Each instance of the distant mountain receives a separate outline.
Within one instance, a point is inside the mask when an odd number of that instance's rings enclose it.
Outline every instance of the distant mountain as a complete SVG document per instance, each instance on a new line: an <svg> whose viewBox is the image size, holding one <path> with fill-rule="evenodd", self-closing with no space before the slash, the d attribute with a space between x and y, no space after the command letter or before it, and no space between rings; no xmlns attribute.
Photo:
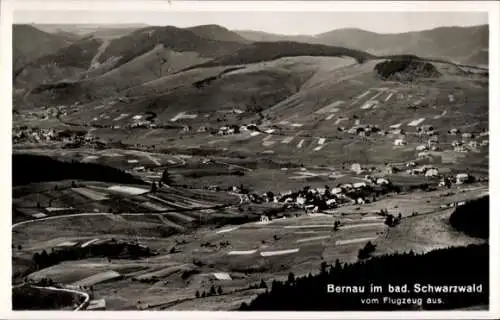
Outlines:
<svg viewBox="0 0 500 320"><path fill-rule="evenodd" d="M67 34L51 34L40 30L30 25L14 24L12 31L13 53L13 70L15 72L24 66L28 63L46 55L51 54L66 46L70 45L75 39Z"/></svg>
<svg viewBox="0 0 500 320"><path fill-rule="evenodd" d="M67 32L82 36L91 34L95 35L99 35L110 33L122 36L126 33L142 28L149 26L145 24L33 24L33 26L40 30L50 33Z"/></svg>
<svg viewBox="0 0 500 320"><path fill-rule="evenodd" d="M199 25L201 26L190 27L185 29L192 32L200 37L213 40L231 42L246 43L250 43L251 41L243 37L237 33L229 30L225 28L218 25Z"/></svg>
<svg viewBox="0 0 500 320"><path fill-rule="evenodd" d="M301 35L283 35L263 32L259 31L245 30L238 30L234 32L247 39L256 42L275 42L290 41L310 43L320 43L315 40L313 36Z"/></svg>
<svg viewBox="0 0 500 320"><path fill-rule="evenodd" d="M489 30L487 25L468 27L443 27L429 30L392 34L382 34L354 28L339 29L312 36L290 36L251 31L235 31L240 35L250 40L271 42L280 41L293 41L334 46L338 46L365 51L375 55L404 54L412 54L423 57L445 59L467 64L488 64Z"/></svg>
<svg viewBox="0 0 500 320"><path fill-rule="evenodd" d="M488 25L468 27L445 27L422 31L393 34L379 34L358 29L340 29L317 35L318 41L324 44L346 46L354 49L363 50L375 54L414 54L421 57L440 58L454 60L464 63L468 63L470 57L484 50L488 50L489 36ZM487 60L479 62L482 64L487 64Z"/></svg>

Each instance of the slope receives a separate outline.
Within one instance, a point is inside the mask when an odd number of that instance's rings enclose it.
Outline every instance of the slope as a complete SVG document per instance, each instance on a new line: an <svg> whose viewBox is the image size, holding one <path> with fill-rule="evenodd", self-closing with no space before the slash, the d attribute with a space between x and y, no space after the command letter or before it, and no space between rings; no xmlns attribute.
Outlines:
<svg viewBox="0 0 500 320"><path fill-rule="evenodd" d="M62 48L71 44L71 41L67 35L55 34L49 34L29 25L17 24L12 25L13 65L14 75L24 66L28 63L37 59L45 55L51 54Z"/></svg>
<svg viewBox="0 0 500 320"><path fill-rule="evenodd" d="M185 29L192 32L198 36L203 38L220 41L233 42L242 43L246 44L252 42L247 39L236 33L218 25L199 25L201 26L196 26Z"/></svg>

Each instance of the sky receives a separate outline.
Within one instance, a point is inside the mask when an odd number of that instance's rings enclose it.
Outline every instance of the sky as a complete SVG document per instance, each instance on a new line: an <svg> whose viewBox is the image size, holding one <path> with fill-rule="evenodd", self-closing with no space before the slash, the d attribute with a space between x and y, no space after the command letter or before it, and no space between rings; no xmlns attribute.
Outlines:
<svg viewBox="0 0 500 320"><path fill-rule="evenodd" d="M140 11L136 12L72 11L15 11L14 16L14 23L61 23L72 24L79 23L102 24L141 23L152 25L170 25L178 27L188 27L196 25L217 24L232 30L249 30L262 31L270 33L294 35L298 34L312 35L336 29L347 28L357 28L380 33L397 33L430 29L443 26L468 26L488 24L488 14L481 12L257 12L230 12L226 11L216 12L211 11L187 12L148 12Z"/></svg>

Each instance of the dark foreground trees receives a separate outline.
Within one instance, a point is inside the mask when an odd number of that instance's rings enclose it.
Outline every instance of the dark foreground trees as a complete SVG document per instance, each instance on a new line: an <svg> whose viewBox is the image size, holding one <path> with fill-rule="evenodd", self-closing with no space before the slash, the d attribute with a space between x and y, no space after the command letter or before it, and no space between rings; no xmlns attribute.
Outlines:
<svg viewBox="0 0 500 320"><path fill-rule="evenodd" d="M242 305L241 310L270 311L288 310L299 311L327 311L410 310L415 309L442 310L479 305L489 305L489 247L487 243L465 247L456 247L431 251L426 254L417 255L412 252L379 256L352 264L343 264L337 263L319 274L305 277L295 277L293 282L287 281L274 281L271 290L261 294L247 305ZM413 291L414 284L441 286L449 285L468 286L473 284L482 286L481 292L467 293L419 293ZM365 293L328 293L327 287L329 283L338 286L355 286L365 288ZM383 297L400 298L422 298L422 306L417 306L413 304L397 304L383 303ZM389 284L393 286L407 284L409 292L404 294L400 293L391 293L387 290ZM370 285L380 285L383 289L383 293L370 293ZM380 303L370 304L362 303L364 298L378 298Z"/></svg>
<svg viewBox="0 0 500 320"><path fill-rule="evenodd" d="M489 238L489 195L484 197L470 201L463 205L456 208L456 210L451 215L449 220L452 227L473 237L477 237L485 239Z"/></svg>

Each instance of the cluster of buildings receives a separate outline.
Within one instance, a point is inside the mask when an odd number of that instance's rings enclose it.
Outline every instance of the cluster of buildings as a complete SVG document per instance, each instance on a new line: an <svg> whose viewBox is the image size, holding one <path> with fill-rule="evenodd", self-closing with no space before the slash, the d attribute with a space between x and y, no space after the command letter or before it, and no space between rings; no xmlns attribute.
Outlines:
<svg viewBox="0 0 500 320"><path fill-rule="evenodd" d="M363 124L359 124L358 120L355 125L349 129L347 131L348 134L362 136L369 136L373 133L377 133L378 132L383 134L384 132L377 126L379 125ZM340 126L339 131L345 131L345 127L341 127Z"/></svg>
<svg viewBox="0 0 500 320"><path fill-rule="evenodd" d="M54 129L30 128L24 126L22 127L13 128L12 134L13 138L13 143L17 143L28 142L36 143L49 142L58 140L59 136Z"/></svg>

